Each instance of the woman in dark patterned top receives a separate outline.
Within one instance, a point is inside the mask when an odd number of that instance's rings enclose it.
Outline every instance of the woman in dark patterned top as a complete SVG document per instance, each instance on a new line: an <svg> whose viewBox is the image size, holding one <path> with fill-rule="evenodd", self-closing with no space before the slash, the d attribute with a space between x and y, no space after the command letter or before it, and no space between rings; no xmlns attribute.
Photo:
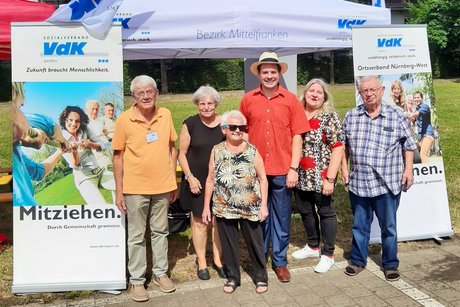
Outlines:
<svg viewBox="0 0 460 307"><path fill-rule="evenodd" d="M224 292L230 294L239 286L241 281L240 270L240 261L238 228L241 228L251 259L253 272L252 277L255 284L257 293L265 293L268 288L268 281L263 243L263 234L261 222L267 218L268 214L267 204L268 184L262 159L255 147L243 139L243 135L246 129L246 118L238 111L228 111L221 117L221 126L227 140L213 147L209 163L209 170L206 182L204 207L202 215L203 223L211 223L211 213L210 205L212 196L212 212L216 220L222 247L223 255L227 268L227 281L223 288Z"/></svg>
<svg viewBox="0 0 460 307"><path fill-rule="evenodd" d="M335 210L332 205L332 196L338 171L344 150L344 136L341 123L337 114L332 108L332 97L328 91L326 83L320 79L313 79L306 84L302 101L311 130L303 135L302 155L299 167L299 181L294 191L297 206L300 212L307 235L307 245L291 255L296 259L304 259L308 257L320 257L320 261L314 268L315 272L322 273L327 272L334 263L333 253L334 253L337 223ZM320 251L320 239L324 243Z"/></svg>

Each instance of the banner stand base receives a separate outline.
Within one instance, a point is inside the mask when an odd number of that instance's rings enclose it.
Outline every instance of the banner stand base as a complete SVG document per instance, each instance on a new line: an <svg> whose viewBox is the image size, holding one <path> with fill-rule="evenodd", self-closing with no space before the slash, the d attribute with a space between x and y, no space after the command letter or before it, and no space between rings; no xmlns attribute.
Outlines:
<svg viewBox="0 0 460 307"><path fill-rule="evenodd" d="M99 292L104 293L115 295L117 295L121 294L121 291L117 290L98 290Z"/></svg>
<svg viewBox="0 0 460 307"><path fill-rule="evenodd" d="M116 295L120 295L122 292L119 290L95 290L101 293ZM45 293L43 292L23 292L19 293L15 293L15 295L20 296L32 295L36 294ZM84 290L79 290L82 291ZM54 291L49 291L52 292ZM74 291L73 289L72 291Z"/></svg>
<svg viewBox="0 0 460 307"><path fill-rule="evenodd" d="M451 238L454 234L453 230L449 232L447 232L439 234L434 235L432 234L424 234L417 236L402 237L402 238L398 237L398 243L407 241L422 240L429 240L434 239L437 244L441 245L441 243L444 239L441 238ZM380 244L381 242L381 238L380 236L378 237L371 237L369 243L370 244Z"/></svg>
<svg viewBox="0 0 460 307"><path fill-rule="evenodd" d="M122 290L126 289L126 280L119 280L121 281L97 282L82 282L68 283L62 284L52 283L30 284L13 284L12 291L15 295L28 294L34 294L46 292L57 292L76 291L91 290L109 293L112 294L119 294L122 292L116 289Z"/></svg>

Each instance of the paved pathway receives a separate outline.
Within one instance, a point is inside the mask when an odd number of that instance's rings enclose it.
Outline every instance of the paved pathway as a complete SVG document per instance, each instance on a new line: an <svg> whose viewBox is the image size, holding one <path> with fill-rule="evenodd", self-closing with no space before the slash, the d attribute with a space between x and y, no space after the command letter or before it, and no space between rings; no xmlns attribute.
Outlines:
<svg viewBox="0 0 460 307"><path fill-rule="evenodd" d="M117 296L108 296L78 301L67 301L60 304L55 301L55 306L109 306L113 307L156 306L185 306L189 307L198 306L202 307L209 306L366 306L376 307L381 306L460 306L460 248L459 239L446 241L439 246L407 252L401 252L399 256L401 263L400 269L401 277L399 281L390 283L385 280L383 274L375 260L369 259L368 268L355 277L349 277L342 272L347 264L346 260L338 261L330 271L324 274L314 273L312 266L298 267L291 269L292 277L291 282L285 284L278 282L273 272L269 269L269 289L267 293L260 295L255 293L255 287L250 280L247 275L243 275L242 285L231 295L223 293L222 287L224 280L214 277L209 281L197 281L178 284L176 292L169 294L163 294L154 284L149 284L150 301L145 303L132 302L130 294L126 291ZM378 261L379 257L370 256ZM312 263L311 259L305 262Z"/></svg>

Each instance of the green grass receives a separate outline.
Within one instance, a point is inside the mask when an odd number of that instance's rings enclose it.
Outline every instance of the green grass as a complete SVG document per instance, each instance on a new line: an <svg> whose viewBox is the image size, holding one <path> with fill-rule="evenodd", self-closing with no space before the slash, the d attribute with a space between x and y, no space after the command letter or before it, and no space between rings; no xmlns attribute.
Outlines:
<svg viewBox="0 0 460 307"><path fill-rule="evenodd" d="M192 94L169 94L167 95L160 95L158 102L158 106L159 105L168 109L171 111L175 128L178 135L179 135L183 122L187 118L192 115L197 114L197 107L193 104L191 100ZM241 98L244 93L243 91L232 91L230 92L221 93L222 97L221 101L217 109L218 113L222 114L226 111L234 109L238 109ZM125 104L125 108L130 106L129 104Z"/></svg>
<svg viewBox="0 0 460 307"><path fill-rule="evenodd" d="M0 103L0 163L0 167L12 167L12 111L10 103Z"/></svg>
<svg viewBox="0 0 460 307"><path fill-rule="evenodd" d="M459 118L460 112L460 103L457 101L460 94L460 79L454 80L435 80L434 86L439 122L439 129L443 160L444 161L450 211L453 225L455 230L460 231L460 167L459 158L460 138L459 140L460 124Z"/></svg>
<svg viewBox="0 0 460 307"><path fill-rule="evenodd" d="M70 174L46 187L46 188L35 195L35 198L39 204L44 205L76 205L85 204L85 202L78 190L75 186L74 181L73 175ZM112 203L112 196L110 191L104 189L100 189L102 194L108 203Z"/></svg>
<svg viewBox="0 0 460 307"><path fill-rule="evenodd" d="M441 142L452 222L455 232L460 231L460 166L458 162L460 143L458 136L460 129L460 121L458 120L460 112L460 104L457 100L460 95L460 79L456 80L435 80L434 85L439 122ZM171 235L169 247L171 258L172 276L181 281L187 280L194 273L195 267L192 260L188 260L193 252L190 240L190 230L184 233ZM47 302L55 300L58 296L54 294L43 294L36 296L13 297L10 291L12 279L12 249L0 253L0 275L3 279L0 283L0 303L22 304L33 302ZM346 252L350 247L352 214L349 205L347 193L339 181L335 194L335 206L338 216L337 253ZM179 133L183 120L189 116L197 113L196 107L191 101L192 94L179 94L175 95L160 95L158 104L169 109L173 116L174 123L177 133ZM0 121L0 166L5 167L11 166L11 119L10 104L0 104ZM334 106L342 118L346 111L355 105L353 84L331 85L331 91L334 97ZM217 110L221 115L225 110L237 109L243 93L242 91L222 92L222 101ZM294 215L291 230L291 243L299 247L305 243L305 234L298 215ZM57 200L64 189L69 194L69 186L74 188L71 175L52 185L41 193L56 194ZM12 225L11 211L11 206L0 205L0 225ZM79 297L84 296L83 292L75 293L71 292L68 297ZM183 265L184 260L191 263L187 269ZM130 99L127 98L125 108L130 107ZM297 264L295 260L291 260L292 266ZM11 229L6 229L7 234L12 233ZM42 197L40 192L36 198ZM79 193L75 189L72 193Z"/></svg>

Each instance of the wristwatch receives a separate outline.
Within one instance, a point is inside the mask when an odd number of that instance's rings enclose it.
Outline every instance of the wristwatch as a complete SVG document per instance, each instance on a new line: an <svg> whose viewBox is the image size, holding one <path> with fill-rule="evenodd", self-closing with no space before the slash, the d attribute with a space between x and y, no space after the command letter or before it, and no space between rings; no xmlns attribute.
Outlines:
<svg viewBox="0 0 460 307"><path fill-rule="evenodd" d="M292 167L291 165L290 169L296 172L298 172L299 168L297 167Z"/></svg>
<svg viewBox="0 0 460 307"><path fill-rule="evenodd" d="M186 174L184 177L186 181L188 178L193 176L193 174L192 173L188 173L190 174Z"/></svg>
<svg viewBox="0 0 460 307"><path fill-rule="evenodd" d="M326 176L325 180L326 179L329 183L334 183L335 182L335 178L330 178Z"/></svg>

